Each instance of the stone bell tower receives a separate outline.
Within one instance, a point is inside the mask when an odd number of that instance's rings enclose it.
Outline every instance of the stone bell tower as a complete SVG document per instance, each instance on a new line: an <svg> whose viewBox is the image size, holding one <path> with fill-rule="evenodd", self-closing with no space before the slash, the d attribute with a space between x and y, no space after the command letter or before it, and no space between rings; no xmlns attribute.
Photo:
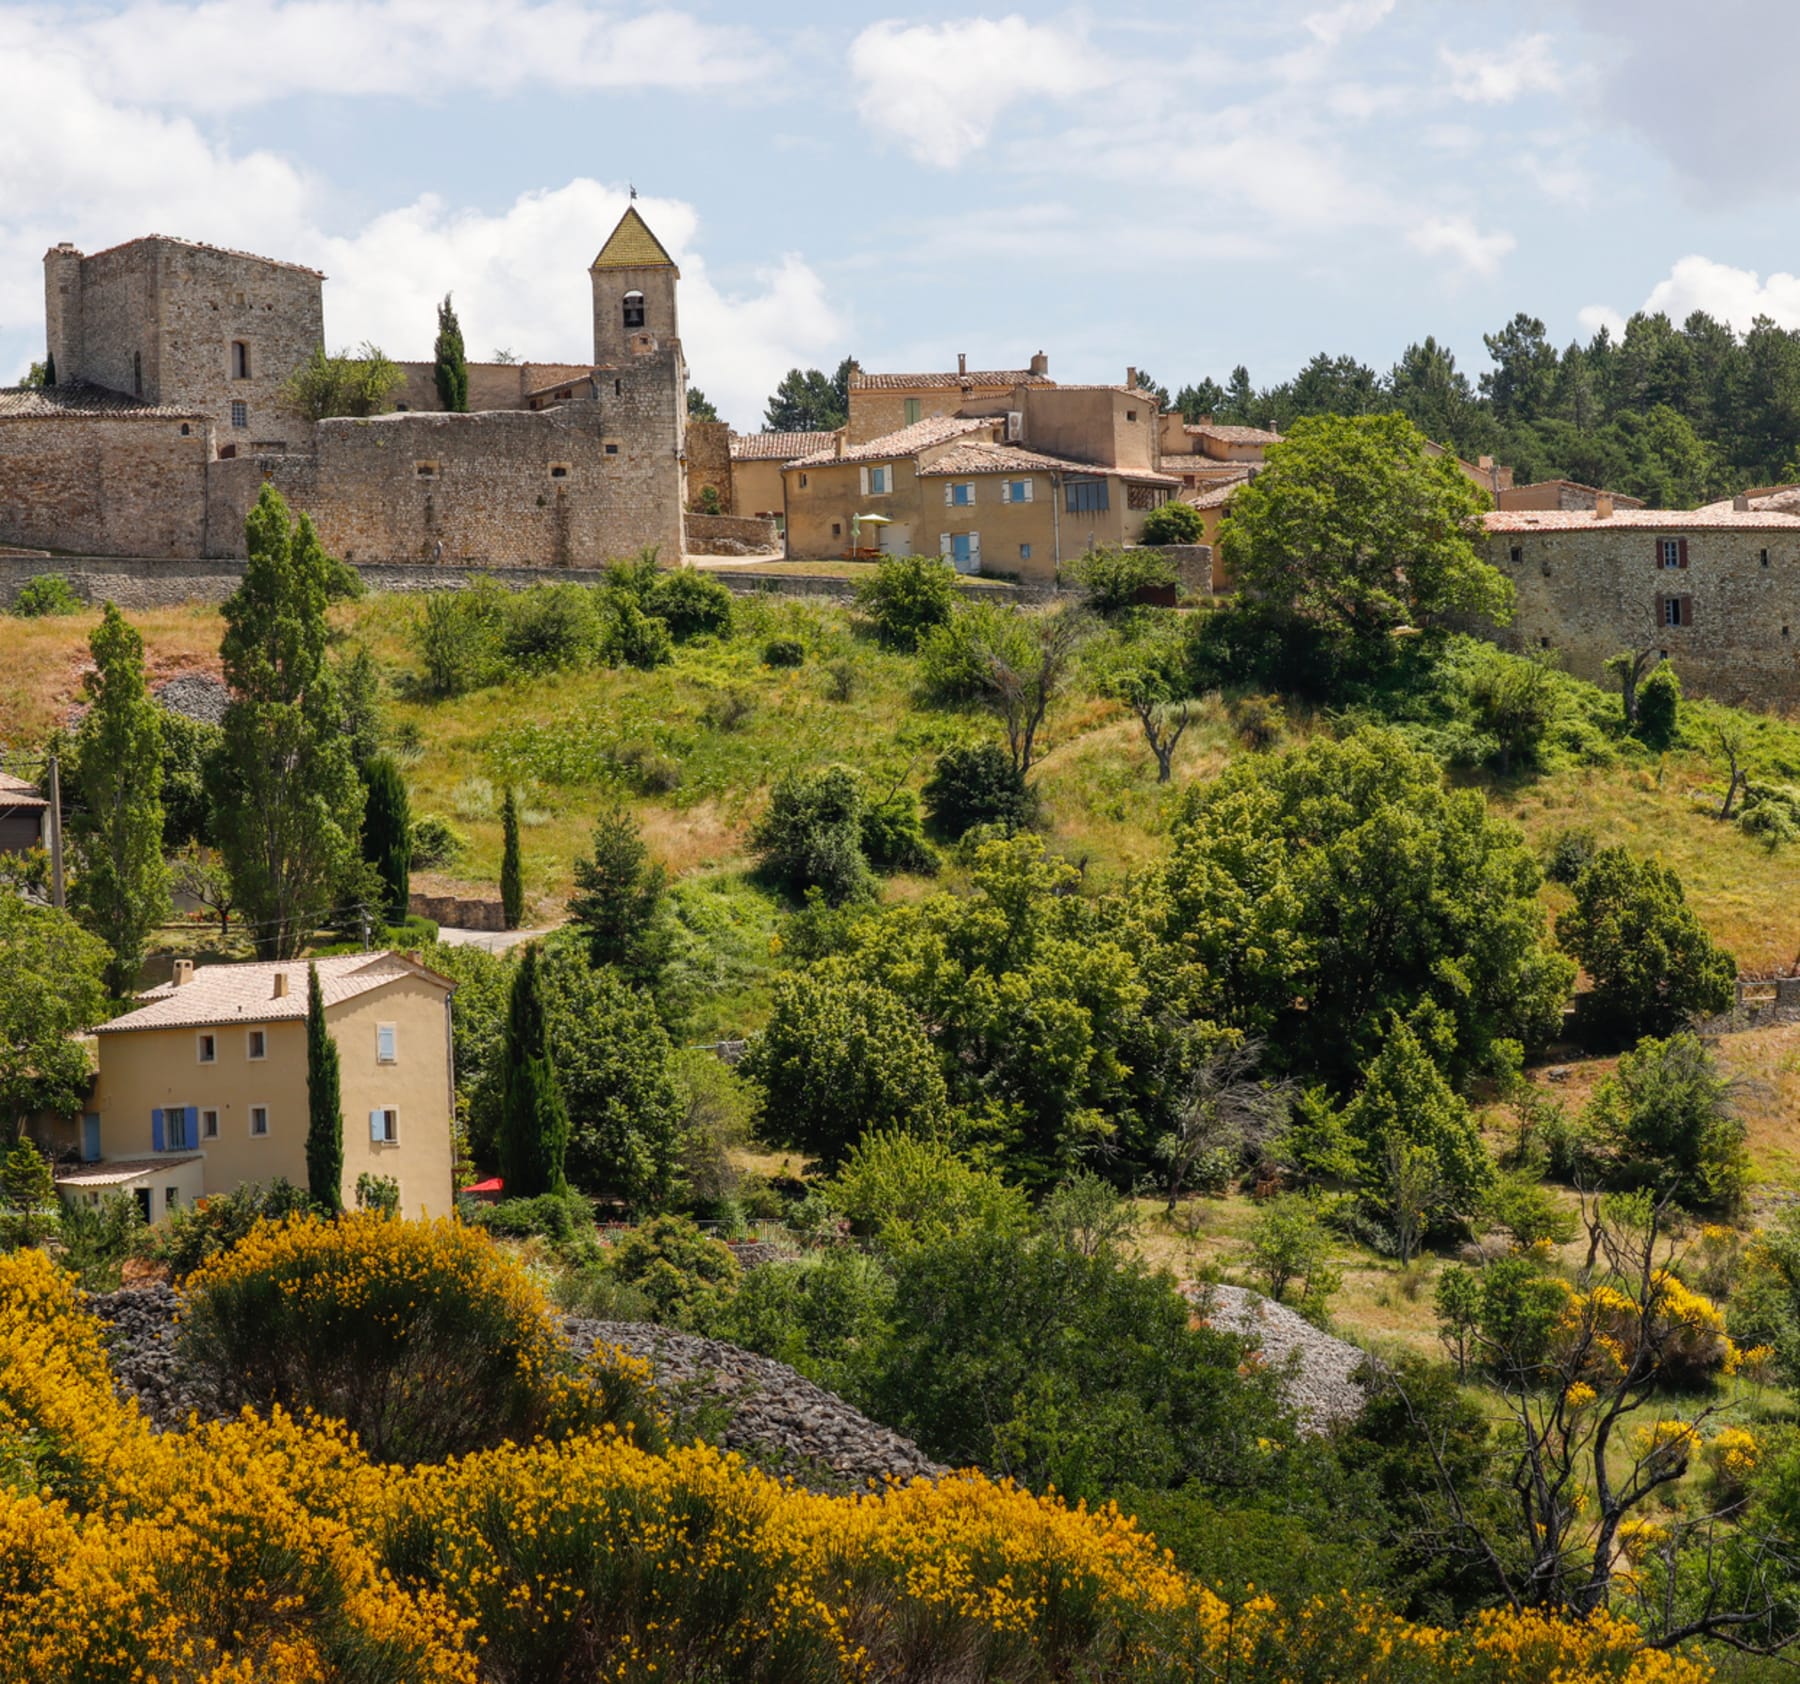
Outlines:
<svg viewBox="0 0 1800 1684"><path fill-rule="evenodd" d="M678 342L677 292L678 268L632 204L627 209L590 267L594 312L594 363L612 366Z"/></svg>

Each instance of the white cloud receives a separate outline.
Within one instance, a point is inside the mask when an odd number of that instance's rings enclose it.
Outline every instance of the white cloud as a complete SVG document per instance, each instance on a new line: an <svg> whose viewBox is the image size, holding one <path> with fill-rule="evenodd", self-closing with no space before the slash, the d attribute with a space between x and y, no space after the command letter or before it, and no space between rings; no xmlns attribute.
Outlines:
<svg viewBox="0 0 1800 1684"><path fill-rule="evenodd" d="M1478 104L1506 104L1528 93L1557 91L1563 84L1562 74L1554 58L1551 38L1544 33L1520 38L1498 48L1457 52L1445 46L1439 54L1450 75L1451 92L1459 99Z"/></svg>
<svg viewBox="0 0 1800 1684"><path fill-rule="evenodd" d="M533 88L560 91L645 87L704 88L751 83L766 76L774 61L751 29L707 24L677 10L630 12L567 0L207 0L198 4L133 0L115 13L86 15L64 6L26 5L0 21L0 59L10 60L21 35L38 37L34 57L52 43L79 56L88 84L103 95L149 105L235 110L298 94L427 99L460 90L496 96Z"/></svg>
<svg viewBox="0 0 1800 1684"><path fill-rule="evenodd" d="M1577 321L1583 333L1590 338L1604 328L1615 341L1625 331L1626 317L1614 308L1604 305L1588 305L1577 312Z"/></svg>
<svg viewBox="0 0 1800 1684"><path fill-rule="evenodd" d="M1365 33L1381 24L1393 11L1396 0L1341 0L1340 4L1305 15L1301 24L1317 41L1328 47L1335 47L1351 36Z"/></svg>
<svg viewBox="0 0 1800 1684"><path fill-rule="evenodd" d="M868 128L895 141L916 160L941 168L952 168L988 142L1009 107L1030 96L1065 98L1104 87L1111 78L1099 54L1079 33L1054 25L1035 25L1014 14L1000 19L975 18L934 25L905 25L887 20L864 29L850 46L849 69L858 86L857 111Z"/></svg>
<svg viewBox="0 0 1800 1684"><path fill-rule="evenodd" d="M1516 245L1515 237L1504 231L1482 233L1469 217L1459 215L1427 217L1407 233L1408 244L1426 256L1447 258L1458 265L1483 276L1494 274L1502 260Z"/></svg>
<svg viewBox="0 0 1800 1684"><path fill-rule="evenodd" d="M1703 311L1742 332L1748 330L1757 316L1768 316L1788 330L1800 326L1800 277L1784 272L1771 273L1764 281L1755 271L1733 267L1696 255L1685 256L1673 265L1669 276L1654 286L1644 304L1645 311L1665 313L1677 325L1695 310Z"/></svg>

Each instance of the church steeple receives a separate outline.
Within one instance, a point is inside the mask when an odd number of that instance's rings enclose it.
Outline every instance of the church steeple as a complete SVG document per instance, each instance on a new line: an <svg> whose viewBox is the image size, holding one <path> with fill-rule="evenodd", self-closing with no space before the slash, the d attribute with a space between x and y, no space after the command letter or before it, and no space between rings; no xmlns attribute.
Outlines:
<svg viewBox="0 0 1800 1684"><path fill-rule="evenodd" d="M680 271L633 204L629 204L590 267L594 307L594 353L596 364L613 363L679 337L675 290Z"/></svg>

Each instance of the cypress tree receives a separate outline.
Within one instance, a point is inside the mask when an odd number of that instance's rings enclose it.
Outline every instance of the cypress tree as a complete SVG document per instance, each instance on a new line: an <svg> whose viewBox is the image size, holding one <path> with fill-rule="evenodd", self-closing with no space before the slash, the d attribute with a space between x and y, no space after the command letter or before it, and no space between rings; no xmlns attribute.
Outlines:
<svg viewBox="0 0 1800 1684"><path fill-rule="evenodd" d="M44 385L51 388L57 384L56 368L53 352L47 352L45 364Z"/></svg>
<svg viewBox="0 0 1800 1684"><path fill-rule="evenodd" d="M316 1207L333 1214L342 1210L343 1139L339 1052L327 1028L321 987L316 966L309 962L307 1010L307 1086L309 1121L305 1150L310 1195Z"/></svg>
<svg viewBox="0 0 1800 1684"><path fill-rule="evenodd" d="M512 985L503 1048L501 1113L497 1141L501 1173L508 1198L528 1197L566 1191L565 1162L570 1132L570 1121L550 1058L537 943L528 946Z"/></svg>
<svg viewBox="0 0 1800 1684"><path fill-rule="evenodd" d="M96 669L85 681L90 704L77 735L79 784L84 806L76 837L81 867L73 898L82 920L112 948L105 982L112 995L125 996L135 989L151 929L169 913L168 872L162 853L164 815L161 799L163 757L160 712L146 690L142 638L110 602L89 641Z"/></svg>
<svg viewBox="0 0 1800 1684"><path fill-rule="evenodd" d="M502 813L503 837L503 852L500 876L500 888L505 928L515 929L521 925L524 912L524 899L520 850L518 810L514 791L509 786L504 795Z"/></svg>
<svg viewBox="0 0 1800 1684"><path fill-rule="evenodd" d="M403 923L409 911L410 864L412 851L410 805L402 770L390 755L378 755L364 767L366 798L362 844L364 859L374 867L384 885L383 917L390 926Z"/></svg>
<svg viewBox="0 0 1800 1684"><path fill-rule="evenodd" d="M445 412L466 412L468 405L468 376L463 335L448 293L438 308L438 330L434 351L434 377L440 402Z"/></svg>

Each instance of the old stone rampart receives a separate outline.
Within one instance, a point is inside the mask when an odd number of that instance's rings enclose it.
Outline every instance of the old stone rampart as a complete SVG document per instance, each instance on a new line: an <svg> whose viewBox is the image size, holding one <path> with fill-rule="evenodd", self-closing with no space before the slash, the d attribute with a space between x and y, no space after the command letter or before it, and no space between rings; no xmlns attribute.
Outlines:
<svg viewBox="0 0 1800 1684"><path fill-rule="evenodd" d="M774 518L766 516L709 516L690 512L685 518L685 539L687 552L691 554L726 555L774 554L782 551L781 538Z"/></svg>

